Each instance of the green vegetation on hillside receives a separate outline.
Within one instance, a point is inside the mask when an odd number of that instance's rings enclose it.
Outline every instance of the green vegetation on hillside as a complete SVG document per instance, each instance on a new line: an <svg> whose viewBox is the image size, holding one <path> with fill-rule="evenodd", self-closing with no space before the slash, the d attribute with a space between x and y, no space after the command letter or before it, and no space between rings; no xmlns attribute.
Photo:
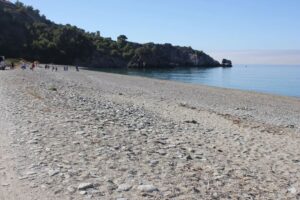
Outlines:
<svg viewBox="0 0 300 200"><path fill-rule="evenodd" d="M99 67L103 66L107 67L112 66L120 67L124 66L133 67L151 67L190 66L219 66L219 63L201 51L196 51L189 47L180 47L169 44L160 45L151 43L146 44L130 43L125 35L120 35L116 41L101 36L99 31L94 33L87 32L75 26L69 25L60 25L50 21L37 10L20 2L14 4L0 1L0 53L8 57L17 57L29 60L37 60L48 63L69 64L79 64L87 66Z"/></svg>

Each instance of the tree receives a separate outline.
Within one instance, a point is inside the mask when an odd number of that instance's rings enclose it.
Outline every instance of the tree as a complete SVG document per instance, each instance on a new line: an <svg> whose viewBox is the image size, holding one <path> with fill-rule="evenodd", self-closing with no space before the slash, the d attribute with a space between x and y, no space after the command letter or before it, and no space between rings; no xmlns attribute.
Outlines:
<svg viewBox="0 0 300 200"><path fill-rule="evenodd" d="M128 38L124 35L121 35L117 37L117 42L123 44L121 43L125 43L126 42Z"/></svg>
<svg viewBox="0 0 300 200"><path fill-rule="evenodd" d="M100 31L97 31L96 34L97 37L101 37Z"/></svg>

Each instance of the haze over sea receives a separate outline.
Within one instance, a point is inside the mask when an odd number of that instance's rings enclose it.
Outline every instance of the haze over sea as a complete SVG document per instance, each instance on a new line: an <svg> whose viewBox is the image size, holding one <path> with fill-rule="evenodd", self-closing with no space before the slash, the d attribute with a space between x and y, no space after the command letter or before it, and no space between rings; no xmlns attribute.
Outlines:
<svg viewBox="0 0 300 200"><path fill-rule="evenodd" d="M134 69L101 69L101 71L132 75L142 76L161 79L178 81L187 83L200 84L228 88L239 89L287 96L300 97L300 65L235 65L231 68L193 68L161 69L136 70Z"/></svg>

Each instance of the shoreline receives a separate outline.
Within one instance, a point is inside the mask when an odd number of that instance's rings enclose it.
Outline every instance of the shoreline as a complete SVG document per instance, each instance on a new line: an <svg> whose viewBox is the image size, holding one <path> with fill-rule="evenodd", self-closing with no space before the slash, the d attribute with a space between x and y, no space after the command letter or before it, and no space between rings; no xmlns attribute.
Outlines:
<svg viewBox="0 0 300 200"><path fill-rule="evenodd" d="M217 89L222 90L222 89L227 90L239 91L242 92L251 93L263 95L274 96L275 98L278 97L282 97L293 98L297 100L300 100L300 96L294 96L284 95L273 93L271 93L260 91L251 90L234 88L224 87L209 85L201 83L196 83L179 81L166 79L162 79L154 77L149 77L141 75L131 75L114 72L109 72L98 70L95 69L95 70L89 68L81 67L81 70L97 72L107 74L114 74L123 76L136 77L148 79L151 79L165 81L179 83L191 85L198 86L208 87ZM218 68L217 66L216 68Z"/></svg>
<svg viewBox="0 0 300 200"><path fill-rule="evenodd" d="M132 69L127 70L122 68L113 70L102 68L96 69L90 68L86 68L86 71L87 70L110 73L126 75L133 76L145 77L157 79L162 80L176 81L177 82L186 83L190 84L203 85L228 89L239 90L250 92L253 92L266 94L278 96L285 96L292 97L300 99L300 96L297 92L295 96L295 93L284 92L280 91L284 88L277 88L280 90L279 92L275 90L275 91L264 88L260 91L259 88L253 89L245 87L244 88L240 88L237 84L233 85L229 85L215 84L207 84L203 82L198 80L196 81L186 81L183 79L176 80L171 78L165 77L164 71L162 68L162 74L161 71L153 71L154 73L158 72L158 75L151 75L151 68L148 73L146 69L145 73L141 71ZM181 75L181 73L177 74L177 72L175 69L174 76ZM197 67L194 69L202 69ZM172 71L169 75L173 75ZM192 76L193 79L198 77L196 77ZM256 85L257 88L261 85ZM197 70L195 73L198 74ZM177 69L181 69L179 68L174 68ZM296 66L298 65L294 65L292 66ZM209 68L207 69L211 69L213 68ZM235 78L234 81L236 81ZM193 69L195 68L190 68Z"/></svg>
<svg viewBox="0 0 300 200"><path fill-rule="evenodd" d="M122 86L130 87L133 82L138 82L142 89L151 90L151 94L150 96L157 92L156 89L159 89L158 93L162 95L162 96L168 92L172 91L174 94L178 90L179 95L175 94L176 98L174 99L177 104L184 103L189 104L190 107L199 107L203 110L208 110L220 114L233 114L237 117L244 117L242 113L238 113L239 107L244 108L254 117L256 121L262 120L266 124L274 119L265 120L268 113L263 112L271 112L272 117L279 117L278 121L285 121L287 127L292 119L285 120L279 118L285 117L283 113L287 111L287 115L293 118L294 124L300 124L300 119L298 120L300 109L300 99L297 97L286 96L259 92L228 88L224 88L215 86L210 86L202 84L188 83L184 83L179 81L158 79L154 78L140 76L119 74L115 73L103 72L97 71L99 78L103 78L107 81L113 82L114 79L122 79L121 87L117 86L120 91ZM87 74L95 79L93 72L95 71L86 70ZM167 94L169 100L173 101L172 98L172 94ZM278 126L284 126L284 124L271 124ZM166 88L154 88L157 86L162 86ZM125 81L128 85L122 85ZM194 101L189 97L195 97ZM197 99L201 99L201 102L197 102ZM210 96L200 96L204 94ZM131 80L129 82L125 79ZM287 107L287 110L283 109ZM289 114L293 113L293 115Z"/></svg>
<svg viewBox="0 0 300 200"><path fill-rule="evenodd" d="M29 199L33 191L41 199L47 199L46 195L52 199L137 199L232 199L243 198L272 199L297 198L300 194L299 148L300 144L300 101L294 98L219 88L148 78L82 70L78 72L72 69L65 73L61 68L56 72L39 68L34 71L11 70L0 73L0 109L5 111L0 114L0 118L11 125L8 134L0 133L4 141L10 141L8 145L1 145L0 173L7 172L8 167L13 169L5 186L0 186L0 198L10 199L21 194ZM14 156L10 157L6 152L13 152ZM13 191L9 195L6 191Z"/></svg>

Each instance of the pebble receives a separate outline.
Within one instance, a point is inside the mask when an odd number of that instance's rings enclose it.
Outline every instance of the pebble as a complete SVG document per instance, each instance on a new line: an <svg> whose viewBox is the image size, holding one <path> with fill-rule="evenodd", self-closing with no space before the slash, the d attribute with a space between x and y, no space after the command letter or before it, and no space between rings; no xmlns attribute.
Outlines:
<svg viewBox="0 0 300 200"><path fill-rule="evenodd" d="M122 184L118 186L117 191L120 192L129 191L132 187L132 185L126 184Z"/></svg>
<svg viewBox="0 0 300 200"><path fill-rule="evenodd" d="M150 160L149 163L151 167L157 166L156 165L160 162L158 160Z"/></svg>
<svg viewBox="0 0 300 200"><path fill-rule="evenodd" d="M296 194L297 191L295 187L291 187L287 189L289 190L288 191L293 194Z"/></svg>
<svg viewBox="0 0 300 200"><path fill-rule="evenodd" d="M80 191L79 194L84 195L88 194L87 193L87 191Z"/></svg>
<svg viewBox="0 0 300 200"><path fill-rule="evenodd" d="M56 175L61 171L59 170L49 170L48 173L49 176L51 177Z"/></svg>
<svg viewBox="0 0 300 200"><path fill-rule="evenodd" d="M32 175L36 175L37 173L33 171L29 171L25 173L25 174L29 176Z"/></svg>
<svg viewBox="0 0 300 200"><path fill-rule="evenodd" d="M178 121L163 115L155 109L151 110L146 99L150 93L145 96L139 96L135 99L125 91L123 98L111 99L110 93L119 94L114 92L115 83L110 88L99 90L95 84L95 89L91 89L87 83L82 83L80 79L72 80L72 73L64 73L69 76L65 81L64 74L57 74L60 78L56 80L56 75L37 70L35 74L40 76L31 75L21 72L19 77L26 77L26 84L1 84L3 79L0 79L0 110L9 109L13 112L8 113L8 120L15 124L14 131L7 131L12 135L11 147L15 150L17 163L16 171L25 176L18 179L28 179L29 187L37 187L44 188L46 193L58 193L63 196L61 191L65 191L66 199L115 199L119 200L138 199L220 199L239 199L251 198L260 199L283 199L287 196L297 196L299 192L297 183L300 163L297 153L297 137L291 140L289 135L283 136L284 140L277 139L271 134L265 134L254 129L250 131L242 126L238 128L222 126L223 116L216 113L212 114L202 112L207 118L198 118L196 114L189 116L189 110L185 109ZM29 96L19 94L32 88L45 99L32 102ZM267 156L270 161L277 163L274 169L277 174L273 174L265 167L267 162L257 162ZM47 87L52 84L62 86L59 93L50 93ZM11 87L10 93L14 93L15 89L22 88L9 99L2 98L10 95L1 89L4 87ZM236 178L245 179L242 186L237 191ZM289 121L284 124L291 128L297 129L297 124L293 125ZM264 191L276 191L275 195ZM11 71L12 76L20 72ZM46 85L39 85L40 81L44 81ZM0 176L4 170L0 166ZM183 103L182 105L191 108L191 106ZM295 140L289 145L283 144ZM9 75L1 78L10 79ZM271 145L264 145L267 140ZM128 101L122 101L129 96ZM276 179L277 175L283 179ZM2 186L7 185L4 181ZM71 83L66 80L75 81ZM157 187L150 183L155 183Z"/></svg>
<svg viewBox="0 0 300 200"><path fill-rule="evenodd" d="M67 189L69 192L70 193L74 193L76 190L76 188L72 186L68 186Z"/></svg>
<svg viewBox="0 0 300 200"><path fill-rule="evenodd" d="M158 190L155 186L151 185L141 185L137 187L138 190L142 192L146 192L150 193L155 191L159 191Z"/></svg>
<svg viewBox="0 0 300 200"><path fill-rule="evenodd" d="M76 135L84 135L86 133L83 131L80 131L76 132Z"/></svg>
<svg viewBox="0 0 300 200"><path fill-rule="evenodd" d="M89 188L93 188L95 186L91 183L81 183L80 185L79 183L78 190L85 190Z"/></svg>

